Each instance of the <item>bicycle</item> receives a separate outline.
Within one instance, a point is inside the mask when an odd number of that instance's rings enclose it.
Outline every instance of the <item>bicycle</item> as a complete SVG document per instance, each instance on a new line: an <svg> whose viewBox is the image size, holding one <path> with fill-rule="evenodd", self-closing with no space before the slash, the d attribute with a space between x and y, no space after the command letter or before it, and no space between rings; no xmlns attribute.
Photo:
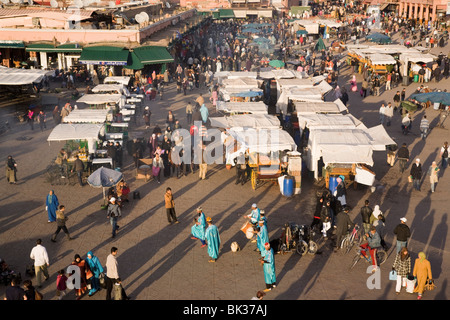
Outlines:
<svg viewBox="0 0 450 320"><path fill-rule="evenodd" d="M350 269L353 269L356 264L363 258L370 264L372 263L371 255L366 253L365 255L362 254L363 248L359 247L356 251L356 254L352 261L351 266L350 264ZM378 266L382 265L387 259L387 252L381 247L377 248L375 256L377 263Z"/></svg>
<svg viewBox="0 0 450 320"><path fill-rule="evenodd" d="M361 229L359 225L355 224L355 225L352 231L345 236L340 245L341 251L343 254L347 254L353 248L354 244L356 244L360 245L362 242L364 238L362 232L361 234Z"/></svg>

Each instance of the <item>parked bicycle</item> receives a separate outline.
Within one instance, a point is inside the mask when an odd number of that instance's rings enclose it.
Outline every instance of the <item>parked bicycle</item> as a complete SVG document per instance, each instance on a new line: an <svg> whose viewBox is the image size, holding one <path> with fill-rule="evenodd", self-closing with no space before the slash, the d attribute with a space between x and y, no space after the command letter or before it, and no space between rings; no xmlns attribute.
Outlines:
<svg viewBox="0 0 450 320"><path fill-rule="evenodd" d="M359 225L355 224L353 230L346 235L341 242L340 246L341 252L342 254L346 254L350 252L350 251L356 243L358 246L362 243L364 239L364 235L362 234L361 229Z"/></svg>
<svg viewBox="0 0 450 320"><path fill-rule="evenodd" d="M367 251L364 249L360 247L358 247L357 251L356 249L356 254L352 261L351 266L350 264L350 269L353 269L358 262L362 259L366 260L369 264L372 264L372 259L370 254L368 250ZM376 249L375 257L378 266L382 265L387 259L387 252L381 247L377 248ZM365 251L365 254L363 254L363 251Z"/></svg>

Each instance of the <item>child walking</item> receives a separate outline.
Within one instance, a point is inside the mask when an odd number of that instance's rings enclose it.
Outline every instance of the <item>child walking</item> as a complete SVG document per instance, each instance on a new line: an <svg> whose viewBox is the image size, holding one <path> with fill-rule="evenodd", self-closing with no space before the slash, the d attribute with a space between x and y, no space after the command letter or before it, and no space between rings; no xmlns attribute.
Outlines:
<svg viewBox="0 0 450 320"><path fill-rule="evenodd" d="M67 277L64 270L63 269L58 272L58 273L56 285L57 288L56 295L57 296L60 301L62 298L66 293L67 285L66 286Z"/></svg>

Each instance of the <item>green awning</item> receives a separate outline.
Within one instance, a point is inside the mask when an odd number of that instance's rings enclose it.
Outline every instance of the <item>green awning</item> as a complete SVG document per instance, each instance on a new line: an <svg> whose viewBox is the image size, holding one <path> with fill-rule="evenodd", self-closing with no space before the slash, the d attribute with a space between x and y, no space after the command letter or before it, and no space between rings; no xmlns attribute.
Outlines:
<svg viewBox="0 0 450 320"><path fill-rule="evenodd" d="M139 70L144 68L144 64L142 64L140 60L136 54L134 53L136 52L130 52L128 63L124 68L129 69L135 70Z"/></svg>
<svg viewBox="0 0 450 320"><path fill-rule="evenodd" d="M219 9L219 15L221 19L226 18L235 18L234 11L235 10L229 9Z"/></svg>
<svg viewBox="0 0 450 320"><path fill-rule="evenodd" d="M213 15L213 19L219 19L220 17L220 12L218 11L213 11L212 14Z"/></svg>
<svg viewBox="0 0 450 320"><path fill-rule="evenodd" d="M23 41L7 40L1 40L0 43L0 48L8 48L17 49L21 49L25 48Z"/></svg>
<svg viewBox="0 0 450 320"><path fill-rule="evenodd" d="M57 49L53 44L41 43L34 43L36 44L31 44L26 47L26 51L29 52L55 52L56 48Z"/></svg>
<svg viewBox="0 0 450 320"><path fill-rule="evenodd" d="M66 53L75 52L82 52L82 47L78 44L74 43L70 43L68 44L63 44L58 46L57 49L59 49L59 52L68 52Z"/></svg>
<svg viewBox="0 0 450 320"><path fill-rule="evenodd" d="M46 43L35 43L27 46L26 49L27 52L81 52L82 50L81 46L77 44L72 43L60 45L56 47L52 44Z"/></svg>
<svg viewBox="0 0 450 320"><path fill-rule="evenodd" d="M118 65L127 66L130 54L129 50L122 47L106 46L96 46L94 47L89 47L83 48L79 61L84 64L109 65Z"/></svg>
<svg viewBox="0 0 450 320"><path fill-rule="evenodd" d="M150 64L158 64L174 62L174 59L168 51L166 47L160 46L145 46L141 47L133 48L133 52L143 65Z"/></svg>

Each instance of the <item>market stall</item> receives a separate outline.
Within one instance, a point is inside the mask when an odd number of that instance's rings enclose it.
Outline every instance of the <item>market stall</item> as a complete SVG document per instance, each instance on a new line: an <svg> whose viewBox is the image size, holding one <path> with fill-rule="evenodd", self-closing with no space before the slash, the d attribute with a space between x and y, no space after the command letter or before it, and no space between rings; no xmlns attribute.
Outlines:
<svg viewBox="0 0 450 320"><path fill-rule="evenodd" d="M282 90L280 95L276 103L277 111L279 110L283 115L287 115L293 111L288 109L290 101L317 102L323 102L323 91L315 87L309 88L286 87Z"/></svg>
<svg viewBox="0 0 450 320"><path fill-rule="evenodd" d="M109 104L120 108L125 105L126 99L125 95L120 94L104 93L105 94L100 93L96 94L88 94L84 95L76 101L77 104L82 103L86 104L92 107L101 108L106 108Z"/></svg>
<svg viewBox="0 0 450 320"><path fill-rule="evenodd" d="M254 114L268 114L268 107L265 103L261 101L257 102L239 102L221 101L217 101L216 107L216 111L232 115L235 114L247 114L245 113Z"/></svg>
<svg viewBox="0 0 450 320"><path fill-rule="evenodd" d="M63 118L63 123L103 123L107 121L113 121L113 113L112 109L82 109L78 108L71 111L68 115Z"/></svg>
<svg viewBox="0 0 450 320"><path fill-rule="evenodd" d="M112 84L116 83L117 84L121 84L125 86L129 86L130 84L131 77L127 76L109 76L111 77L106 77L103 82L105 83L103 84Z"/></svg>
<svg viewBox="0 0 450 320"><path fill-rule="evenodd" d="M436 56L429 53L415 52L409 53L403 53L399 55L400 69L400 73L403 78L407 78L408 80L413 79L416 74L418 79L418 73L422 66L434 62L437 58Z"/></svg>
<svg viewBox="0 0 450 320"><path fill-rule="evenodd" d="M266 114L242 114L238 115L234 115L222 117L210 117L211 127L226 128L224 129L236 127L249 128L277 129L281 127L279 119L275 116Z"/></svg>
<svg viewBox="0 0 450 320"><path fill-rule="evenodd" d="M125 97L130 97L131 95L129 91L126 87L125 85L117 83L116 84L112 83L110 84L100 84L91 89L93 93L100 93L119 94L127 96Z"/></svg>
<svg viewBox="0 0 450 320"><path fill-rule="evenodd" d="M288 151L296 151L296 145L292 137L285 131L281 129L253 129L231 128L226 131L235 141L232 145L236 145L236 148L227 148L226 160L228 164L234 164L234 162L242 153L248 157L248 164L251 169L251 185L254 190L261 182L270 180L277 182L280 176L287 173L288 160L285 156Z"/></svg>
<svg viewBox="0 0 450 320"><path fill-rule="evenodd" d="M305 162L308 169L314 173L314 178L317 179L321 175L325 179L328 186L330 176L335 175L342 175L352 181L359 182L355 179L356 173L356 168L360 168L369 166L373 166L373 151L386 151L386 145L396 144L387 133L382 125L376 126L372 128L367 128L361 123L355 122L355 127L351 129L351 125L349 121L349 127L335 128L317 128L311 127L307 146L303 152ZM373 175L372 183L375 176Z"/></svg>
<svg viewBox="0 0 450 320"><path fill-rule="evenodd" d="M54 74L54 70L48 71L50 70L30 69L8 68L0 65L0 86L14 86L31 85L34 83L40 83L45 76L50 76Z"/></svg>
<svg viewBox="0 0 450 320"><path fill-rule="evenodd" d="M112 159L107 157L106 152L101 152L99 148L105 134L105 125L102 123L64 123L58 125L52 130L47 139L48 143L65 141L66 142L63 148L67 153L68 157L67 162L67 166L64 170L70 173L77 156L84 162L85 171L89 173L92 171L94 159L98 165L107 164L112 165Z"/></svg>
<svg viewBox="0 0 450 320"><path fill-rule="evenodd" d="M235 88L219 88L219 97L222 101L241 102L255 102L260 100L263 96L263 90L258 88L248 89L244 89L233 87Z"/></svg>
<svg viewBox="0 0 450 320"><path fill-rule="evenodd" d="M317 114L321 113L326 114L338 114L343 113L348 111L347 107L344 105L340 99L335 100L334 102L324 101L317 102L313 101L309 102L299 101L294 101L293 106L294 112L298 115Z"/></svg>

